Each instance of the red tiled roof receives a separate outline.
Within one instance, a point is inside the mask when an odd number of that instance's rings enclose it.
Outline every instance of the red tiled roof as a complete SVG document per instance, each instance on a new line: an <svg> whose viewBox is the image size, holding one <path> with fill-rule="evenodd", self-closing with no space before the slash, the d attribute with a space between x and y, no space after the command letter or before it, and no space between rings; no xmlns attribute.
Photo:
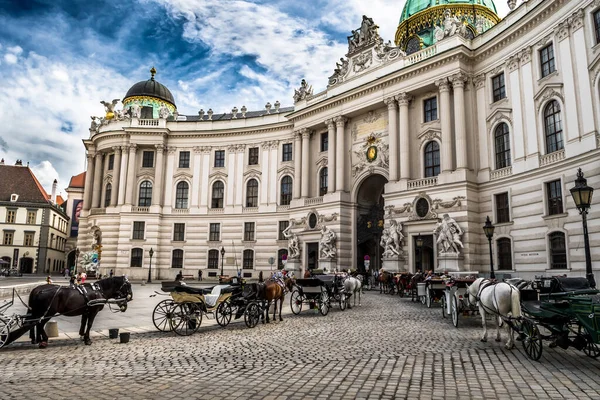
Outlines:
<svg viewBox="0 0 600 400"><path fill-rule="evenodd" d="M10 201L11 194L19 194L18 202L28 202L47 203L47 194L29 167L22 166L0 165L0 201Z"/></svg>
<svg viewBox="0 0 600 400"><path fill-rule="evenodd" d="M78 188L84 188L86 173L85 171L80 174L72 177L69 184L69 187Z"/></svg>

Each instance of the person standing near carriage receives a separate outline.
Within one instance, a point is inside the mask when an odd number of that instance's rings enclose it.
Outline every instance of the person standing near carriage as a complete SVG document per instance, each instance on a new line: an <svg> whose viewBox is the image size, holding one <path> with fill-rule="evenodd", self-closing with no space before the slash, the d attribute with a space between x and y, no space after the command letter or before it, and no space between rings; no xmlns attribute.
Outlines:
<svg viewBox="0 0 600 400"><path fill-rule="evenodd" d="M109 277L112 278L114 274L113 269L111 269L109 273Z"/></svg>
<svg viewBox="0 0 600 400"><path fill-rule="evenodd" d="M201 281L202 281L202 274L203 276L202 270L199 270L198 273L198 280Z"/></svg>

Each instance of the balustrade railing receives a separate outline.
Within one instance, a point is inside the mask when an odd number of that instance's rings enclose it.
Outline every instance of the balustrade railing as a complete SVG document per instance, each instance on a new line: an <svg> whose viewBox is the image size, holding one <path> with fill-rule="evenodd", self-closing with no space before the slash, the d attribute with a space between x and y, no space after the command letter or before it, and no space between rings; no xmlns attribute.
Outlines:
<svg viewBox="0 0 600 400"><path fill-rule="evenodd" d="M409 181L408 184L408 189L415 189L437 185L437 176L435 177L431 177Z"/></svg>
<svg viewBox="0 0 600 400"><path fill-rule="evenodd" d="M141 213L148 213L149 211L149 207L133 206L132 208L132 212Z"/></svg>
<svg viewBox="0 0 600 400"><path fill-rule="evenodd" d="M512 166L510 166L505 168L494 170L490 172L490 180L500 179L500 178L512 175Z"/></svg>
<svg viewBox="0 0 600 400"><path fill-rule="evenodd" d="M311 205L322 204L323 202L323 198L321 195L320 197L308 198L304 199L304 205L307 206Z"/></svg>
<svg viewBox="0 0 600 400"><path fill-rule="evenodd" d="M561 160L565 159L565 150L563 149L561 150L544 155L540 155L540 166L543 166L548 165Z"/></svg>
<svg viewBox="0 0 600 400"><path fill-rule="evenodd" d="M159 126L159 120L157 119L139 119L138 121L138 125L141 126Z"/></svg>

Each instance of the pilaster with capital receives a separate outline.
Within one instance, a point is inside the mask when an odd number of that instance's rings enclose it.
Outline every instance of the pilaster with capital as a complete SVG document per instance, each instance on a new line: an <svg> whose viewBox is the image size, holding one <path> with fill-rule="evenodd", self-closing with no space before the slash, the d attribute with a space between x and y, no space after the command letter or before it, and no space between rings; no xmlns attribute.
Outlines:
<svg viewBox="0 0 600 400"><path fill-rule="evenodd" d="M509 73L514 71L518 69L519 67L519 63L520 59L519 55L514 55L508 59L506 64L508 69Z"/></svg>
<svg viewBox="0 0 600 400"><path fill-rule="evenodd" d="M175 166L176 160L175 162L176 157L175 156L177 149L178 148L171 146L166 147L167 154L166 169L164 181L164 188L163 192L164 194L163 205L166 207L171 207L172 205L173 182L173 178Z"/></svg>
<svg viewBox="0 0 600 400"><path fill-rule="evenodd" d="M581 8L576 11L568 18L568 22L570 26L572 32L574 32L582 28L584 23L584 18L585 14L583 10Z"/></svg>
<svg viewBox="0 0 600 400"><path fill-rule="evenodd" d="M112 206L116 206L118 199L119 188L121 176L121 147L117 146L112 148L114 152L113 177L110 204Z"/></svg>
<svg viewBox="0 0 600 400"><path fill-rule="evenodd" d="M336 168L335 172L336 176L336 191L345 191L345 179L346 163L344 155L345 151L345 137L344 133L345 129L345 125L348 119L342 116L338 116L333 120L336 124ZM329 171L329 173L333 173L333 171Z"/></svg>
<svg viewBox="0 0 600 400"><path fill-rule="evenodd" d="M409 118L409 107L412 97L406 93L402 93L397 96L397 100L399 105L399 111L400 127L399 134L400 140L399 144L400 148L399 155L400 153L400 179L407 180L411 178L410 163L410 147Z"/></svg>
<svg viewBox="0 0 600 400"><path fill-rule="evenodd" d="M157 157L156 155L155 176L155 181L153 191L152 201L152 205L161 205L162 201L162 197L163 191L162 187L163 183L164 159L165 146L162 144L155 145L156 151Z"/></svg>
<svg viewBox="0 0 600 400"><path fill-rule="evenodd" d="M467 75L463 73L458 73L450 77L453 85L454 93L455 123L456 145L456 165L457 169L468 169L467 139L466 130L466 111L464 106L465 102L464 89L467 79Z"/></svg>
<svg viewBox="0 0 600 400"><path fill-rule="evenodd" d="M328 193L334 193L336 190L336 138L335 123L333 119L329 119L324 122L327 127L328 131L328 161L327 165L328 169Z"/></svg>
<svg viewBox="0 0 600 400"><path fill-rule="evenodd" d="M474 86L475 86L476 90L483 89L485 86L485 78L486 80L485 74L481 73L483 74L476 75L473 79L472 81Z"/></svg>
<svg viewBox="0 0 600 400"><path fill-rule="evenodd" d="M129 146L129 156L128 163L127 172L126 193L125 204L132 205L133 203L134 192L137 186L135 181L136 159L137 147L134 143Z"/></svg>
<svg viewBox="0 0 600 400"><path fill-rule="evenodd" d="M396 182L398 179L398 111L396 98L392 96L384 99L384 102L387 106L388 111L389 129L388 135L389 145L389 182Z"/></svg>
<svg viewBox="0 0 600 400"><path fill-rule="evenodd" d="M127 188L128 163L129 159L129 146L121 146L122 151L121 162L121 166L119 182L118 194L117 205L121 205L125 204L125 200Z"/></svg>
<svg viewBox="0 0 600 400"><path fill-rule="evenodd" d="M450 105L450 83L446 78L435 81L437 87L438 86L440 94L440 114L442 137L442 158L441 162L442 172L451 172L453 164L452 149L452 133Z"/></svg>
<svg viewBox="0 0 600 400"><path fill-rule="evenodd" d="M199 204L199 200L201 172L201 162L202 152L200 146L193 147L192 174L192 184L190 190L191 195L190 206L192 208L196 208Z"/></svg>
<svg viewBox="0 0 600 400"><path fill-rule="evenodd" d="M99 208L101 203L102 184L103 172L103 162L104 154L99 152L95 156L94 179L92 194L92 208Z"/></svg>
<svg viewBox="0 0 600 400"><path fill-rule="evenodd" d="M520 59L521 63L522 66L530 62L531 62L532 51L532 47L531 46L527 46L522 50L521 51L518 55Z"/></svg>
<svg viewBox="0 0 600 400"><path fill-rule="evenodd" d="M310 141L311 131L305 128L301 130L302 140L302 164L301 197L305 198L309 197L310 172Z"/></svg>
<svg viewBox="0 0 600 400"><path fill-rule="evenodd" d="M88 211L90 210L92 203L92 196L94 171L94 153L89 151L88 150L87 157L87 167L85 183L84 192L83 210Z"/></svg>
<svg viewBox="0 0 600 400"><path fill-rule="evenodd" d="M561 23L559 23L555 29L555 33L558 40L560 42L568 38L570 34L570 30L569 21L564 21Z"/></svg>

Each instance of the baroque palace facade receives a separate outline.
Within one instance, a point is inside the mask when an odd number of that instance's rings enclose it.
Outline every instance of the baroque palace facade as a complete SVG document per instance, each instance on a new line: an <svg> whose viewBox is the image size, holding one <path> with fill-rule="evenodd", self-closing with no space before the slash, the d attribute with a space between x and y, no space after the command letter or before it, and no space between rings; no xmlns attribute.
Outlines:
<svg viewBox="0 0 600 400"><path fill-rule="evenodd" d="M200 268L206 277L236 273L239 268L246 277L283 266L286 253L288 270L361 268L367 255L372 268L489 271L488 241L482 228L487 215L496 227L492 243L495 266L500 272L525 277L547 274L585 274L582 220L569 193L580 167L591 186L598 188L600 180L600 1L533 0L509 3L513 10L500 21L492 0L407 0L393 44L380 38L374 21L363 15L361 26L348 38L348 53L337 64L325 90L316 94L305 80L295 92L293 108L268 103L263 111L249 111L244 107L223 115L201 110L194 116L179 115L171 92L152 77L133 86L123 100L123 110L116 110L117 100L105 104L107 115L93 120L89 139L84 141L88 159L77 246L84 252L101 243L101 270L146 279L150 262L153 279L171 279L179 272L196 276ZM594 267L600 258L600 206L593 204L588 217Z"/></svg>

